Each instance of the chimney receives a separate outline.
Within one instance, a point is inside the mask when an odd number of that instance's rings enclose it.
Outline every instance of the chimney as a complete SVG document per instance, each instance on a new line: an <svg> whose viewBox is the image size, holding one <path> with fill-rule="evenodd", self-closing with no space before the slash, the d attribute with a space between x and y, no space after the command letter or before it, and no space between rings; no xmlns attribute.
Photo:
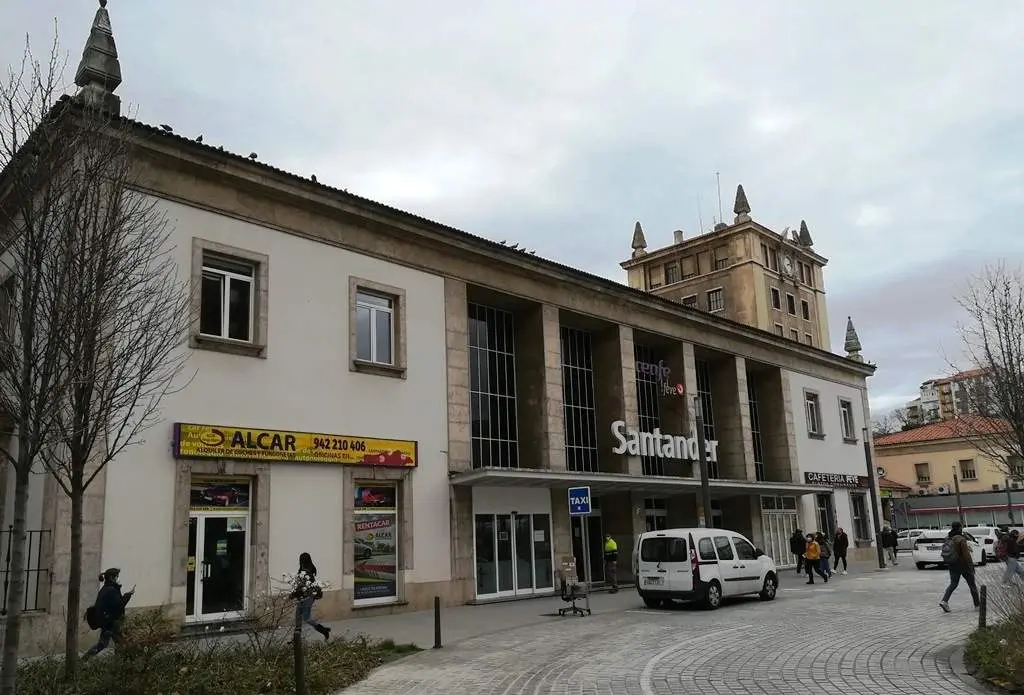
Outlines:
<svg viewBox="0 0 1024 695"><path fill-rule="evenodd" d="M674 244L679 244L683 243L684 239L684 232L680 229L676 229L673 233Z"/></svg>

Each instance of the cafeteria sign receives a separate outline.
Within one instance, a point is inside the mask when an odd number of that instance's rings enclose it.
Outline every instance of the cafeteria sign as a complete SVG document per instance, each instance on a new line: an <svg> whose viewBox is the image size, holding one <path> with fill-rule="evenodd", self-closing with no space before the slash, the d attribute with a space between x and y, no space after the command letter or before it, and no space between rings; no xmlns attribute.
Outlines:
<svg viewBox="0 0 1024 695"><path fill-rule="evenodd" d="M223 459L258 461L272 461L394 467L415 467L417 463L417 445L416 441L380 439L346 435L241 428L215 425L174 423L173 454L176 458Z"/></svg>

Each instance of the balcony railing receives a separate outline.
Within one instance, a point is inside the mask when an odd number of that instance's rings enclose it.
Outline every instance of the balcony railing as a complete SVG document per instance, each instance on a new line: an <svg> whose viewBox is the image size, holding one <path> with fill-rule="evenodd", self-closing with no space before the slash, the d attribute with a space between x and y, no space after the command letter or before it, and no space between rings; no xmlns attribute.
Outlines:
<svg viewBox="0 0 1024 695"><path fill-rule="evenodd" d="M26 532L27 539L25 551L26 559L24 571L25 593L22 608L23 612L45 611L50 569L43 560L49 545L52 531L48 530L30 530ZM12 577L10 566L14 539L13 526L0 532L0 548L4 554L2 566L0 566L0 580L2 580L2 603L0 603L0 616L7 615L8 599Z"/></svg>

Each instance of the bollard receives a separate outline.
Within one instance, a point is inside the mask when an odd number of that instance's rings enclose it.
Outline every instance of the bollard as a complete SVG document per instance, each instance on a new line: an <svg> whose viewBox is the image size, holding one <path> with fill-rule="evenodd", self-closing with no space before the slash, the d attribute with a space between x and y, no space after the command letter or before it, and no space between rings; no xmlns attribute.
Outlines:
<svg viewBox="0 0 1024 695"><path fill-rule="evenodd" d="M438 649L442 648L441 628L441 601L439 596L434 596L434 643L433 648Z"/></svg>
<svg viewBox="0 0 1024 695"><path fill-rule="evenodd" d="M987 619L987 585L984 584L979 587L979 603L978 612L979 614L978 619L979 629L983 629L986 627Z"/></svg>

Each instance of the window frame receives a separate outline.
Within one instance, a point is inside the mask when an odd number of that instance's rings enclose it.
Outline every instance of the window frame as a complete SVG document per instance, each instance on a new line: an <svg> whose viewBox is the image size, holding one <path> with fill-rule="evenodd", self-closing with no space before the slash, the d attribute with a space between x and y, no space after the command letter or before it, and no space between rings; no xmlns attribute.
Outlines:
<svg viewBox="0 0 1024 695"><path fill-rule="evenodd" d="M800 299L801 311L801 316L804 321L811 321L810 305L809 301L805 299Z"/></svg>
<svg viewBox="0 0 1024 695"><path fill-rule="evenodd" d="M959 459L957 462L957 468L961 481L969 481L973 482L978 480L978 472L976 463L974 458L968 459ZM972 477L967 476L964 471L964 464L969 464L972 473Z"/></svg>
<svg viewBox="0 0 1024 695"><path fill-rule="evenodd" d="M790 339L798 343L800 342L800 333L798 329L792 328L794 329L790 329Z"/></svg>
<svg viewBox="0 0 1024 695"><path fill-rule="evenodd" d="M403 379L407 378L406 303L407 297L405 289L350 275L349 280L349 369L353 372ZM357 314L360 303L358 298L360 294L374 295L391 300L392 363L388 364L360 358L358 354L358 327Z"/></svg>
<svg viewBox="0 0 1024 695"><path fill-rule="evenodd" d="M840 428L841 433L844 443L853 444L857 444L858 440L856 434L856 421L853 406L853 402L850 398L839 396L837 399L839 412ZM848 431L846 422L847 416L849 421L849 429Z"/></svg>
<svg viewBox="0 0 1024 695"><path fill-rule="evenodd" d="M797 316L796 309L796 297L790 293L786 293L786 311L789 315L793 316Z"/></svg>
<svg viewBox="0 0 1024 695"><path fill-rule="evenodd" d="M813 335L810 333L804 333L804 341L808 346L812 346L812 348L814 344L813 341Z"/></svg>
<svg viewBox="0 0 1024 695"><path fill-rule="evenodd" d="M917 484L930 484L932 481L930 473L930 462L919 462L914 464L915 480ZM921 477L919 468L920 466L924 467L927 473L927 477Z"/></svg>
<svg viewBox="0 0 1024 695"><path fill-rule="evenodd" d="M782 307L781 292L778 288L770 287L770 301L772 309L778 311L782 311Z"/></svg>
<svg viewBox="0 0 1024 695"><path fill-rule="evenodd" d="M706 293L707 309L708 313L716 313L725 311L724 288L720 286L707 290ZM721 306L718 308L712 308L711 295L716 292L717 292L721 298Z"/></svg>
<svg viewBox="0 0 1024 695"><path fill-rule="evenodd" d="M680 298L680 303L684 306L691 308L698 308L698 294L690 294L692 295L687 295ZM693 301L688 303L688 300L692 300Z"/></svg>
<svg viewBox="0 0 1024 695"><path fill-rule="evenodd" d="M821 440L825 439L823 415L821 405L820 394L814 390L804 389L804 408L807 437ZM812 420L808 405L813 405L814 409L817 429L812 429Z"/></svg>
<svg viewBox="0 0 1024 695"><path fill-rule="evenodd" d="M665 264L663 270L663 276L664 284L668 285L676 283L681 280L679 266L677 262L673 261ZM669 278L670 274L675 276L671 279Z"/></svg>
<svg viewBox="0 0 1024 695"><path fill-rule="evenodd" d="M189 347L193 349L202 349L243 356L267 358L268 315L269 311L269 255L193 236L190 274L191 280ZM253 266L250 293L250 340L231 339L225 336L201 333L201 321L203 290L203 280L206 274L206 259L208 255L222 259L227 262ZM229 278L235 275L229 272L215 269L217 273Z"/></svg>
<svg viewBox="0 0 1024 695"><path fill-rule="evenodd" d="M851 504L851 519L853 523L855 540L865 541L866 540L871 540L871 523L869 515L869 510L866 493L861 492L850 492ZM858 511L858 501L860 505L860 509Z"/></svg>

